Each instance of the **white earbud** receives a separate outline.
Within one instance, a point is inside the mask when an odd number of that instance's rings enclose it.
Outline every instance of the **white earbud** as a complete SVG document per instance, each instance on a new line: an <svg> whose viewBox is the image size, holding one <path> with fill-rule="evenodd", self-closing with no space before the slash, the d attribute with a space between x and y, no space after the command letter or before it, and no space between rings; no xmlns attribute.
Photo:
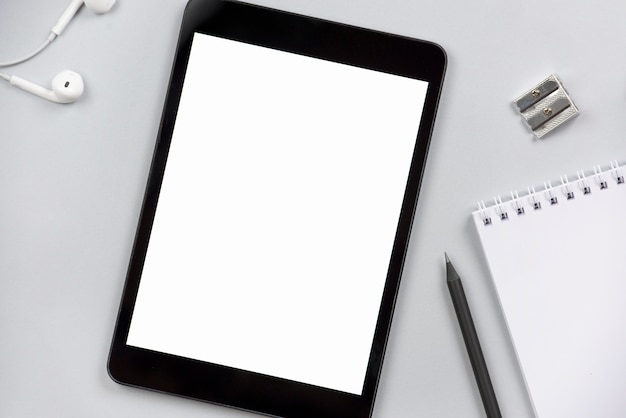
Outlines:
<svg viewBox="0 0 626 418"><path fill-rule="evenodd" d="M76 72L69 70L65 70L55 76L52 81L52 91L41 86L16 76L11 76L3 75L4 78L12 85L30 93L38 96L50 101L64 104L73 102L80 98L84 90L84 83L82 77Z"/></svg>
<svg viewBox="0 0 626 418"><path fill-rule="evenodd" d="M113 6L116 0L72 0L70 4L59 19L51 31L53 33L57 36L60 35L83 4L88 8L94 12L100 14L108 12Z"/></svg>

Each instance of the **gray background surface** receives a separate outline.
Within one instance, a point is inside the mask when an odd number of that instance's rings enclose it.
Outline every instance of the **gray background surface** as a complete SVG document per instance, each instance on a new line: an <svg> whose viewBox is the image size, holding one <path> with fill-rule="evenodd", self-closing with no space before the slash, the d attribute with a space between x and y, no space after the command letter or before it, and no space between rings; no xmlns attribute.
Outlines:
<svg viewBox="0 0 626 418"><path fill-rule="evenodd" d="M506 417L531 417L532 411L470 218L477 201L569 174L626 156L625 3L615 1L596 4L583 0L542 2L534 0L513 3L490 0L475 2L395 0L261 0L254 3L345 23L437 42L445 48L450 60L374 412L374 417L481 417L484 413L444 280L443 251L447 251L462 276L503 413ZM83 75L87 89L82 99L73 105L57 106L0 83L0 417L109 417L113 416L252 417L249 413L121 386L107 377L106 361L175 47L185 0L120 0L109 14L98 16L83 8L65 31L43 54L24 64L0 70L47 85L60 70L73 69ZM28 1L4 0L0 1L0 62L16 58L38 47L69 1L65 0ZM542 141L534 140L510 102L552 72L558 73L582 114Z"/></svg>

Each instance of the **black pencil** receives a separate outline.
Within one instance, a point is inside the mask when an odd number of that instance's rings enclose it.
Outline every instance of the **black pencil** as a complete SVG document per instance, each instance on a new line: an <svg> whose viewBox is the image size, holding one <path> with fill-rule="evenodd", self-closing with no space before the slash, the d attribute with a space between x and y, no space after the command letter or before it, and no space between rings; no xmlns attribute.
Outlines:
<svg viewBox="0 0 626 418"><path fill-rule="evenodd" d="M445 254L447 274L447 283L470 360L475 377L486 413L488 418L501 418L501 414L480 344L472 318L461 280L453 266L447 254Z"/></svg>

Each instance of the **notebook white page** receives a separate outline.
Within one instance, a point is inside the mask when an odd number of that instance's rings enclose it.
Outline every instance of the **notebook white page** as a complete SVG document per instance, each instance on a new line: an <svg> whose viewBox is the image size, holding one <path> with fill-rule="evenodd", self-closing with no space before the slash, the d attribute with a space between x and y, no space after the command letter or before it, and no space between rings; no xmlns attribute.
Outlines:
<svg viewBox="0 0 626 418"><path fill-rule="evenodd" d="M603 173L590 176L585 179L592 193L583 194L581 181L571 182L567 187L575 194L573 199L567 200L563 184L552 188L553 196L558 199L558 204L550 205L546 190L538 191L535 196L542 208L534 211L529 195L474 212L473 217L483 248L536 414L539 418L626 417L626 184L618 184L616 177L620 170L610 169ZM602 190L598 183L603 177L608 187ZM524 208L524 214L518 215L515 208L519 205ZM483 218L491 217L491 225L484 225ZM501 211L507 212L508 219L500 220Z"/></svg>

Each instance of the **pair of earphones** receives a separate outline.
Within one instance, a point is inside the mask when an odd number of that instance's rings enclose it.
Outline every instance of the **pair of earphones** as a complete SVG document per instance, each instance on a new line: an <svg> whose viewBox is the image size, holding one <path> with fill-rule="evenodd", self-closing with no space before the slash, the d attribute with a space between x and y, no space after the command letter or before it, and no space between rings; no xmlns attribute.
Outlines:
<svg viewBox="0 0 626 418"><path fill-rule="evenodd" d="M80 74L70 70L65 70L55 76L52 81L51 89L46 88L14 75L0 73L0 79L7 81L11 85L30 93L50 101L57 103L71 103L80 98L84 90L84 81ZM5 67L15 65L31 59L42 51L53 41L60 35L78 11L84 5L94 12L100 14L108 12L113 6L116 0L71 0L70 4L51 30L50 34L44 43L36 50L30 54L20 59L4 63L0 63L0 67Z"/></svg>

